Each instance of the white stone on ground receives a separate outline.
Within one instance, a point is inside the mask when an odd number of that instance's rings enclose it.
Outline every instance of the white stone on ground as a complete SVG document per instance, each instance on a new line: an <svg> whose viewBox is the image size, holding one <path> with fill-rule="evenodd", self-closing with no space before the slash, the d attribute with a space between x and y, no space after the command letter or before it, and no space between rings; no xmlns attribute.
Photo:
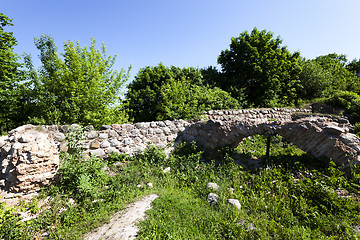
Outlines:
<svg viewBox="0 0 360 240"><path fill-rule="evenodd" d="M208 182L207 187L215 191L216 191L220 188L219 187L216 183L211 183L213 182L209 183Z"/></svg>
<svg viewBox="0 0 360 240"><path fill-rule="evenodd" d="M240 200L234 199L227 199L227 203L228 203L233 206L237 208L237 209L241 209L241 205L239 201Z"/></svg>
<svg viewBox="0 0 360 240"><path fill-rule="evenodd" d="M168 167L164 169L163 172L164 173L170 172L171 168L169 167Z"/></svg>
<svg viewBox="0 0 360 240"><path fill-rule="evenodd" d="M214 204L217 203L218 199L219 201L219 196L217 194L213 193L209 193L207 199L207 200L210 204Z"/></svg>

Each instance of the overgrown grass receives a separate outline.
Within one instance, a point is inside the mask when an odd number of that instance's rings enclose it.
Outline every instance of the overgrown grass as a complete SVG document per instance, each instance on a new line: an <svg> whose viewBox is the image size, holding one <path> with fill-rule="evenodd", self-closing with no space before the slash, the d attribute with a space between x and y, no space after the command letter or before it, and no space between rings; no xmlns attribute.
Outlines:
<svg viewBox="0 0 360 240"><path fill-rule="evenodd" d="M149 211L149 218L141 224L140 238L149 239L274 239L357 239L355 228L360 223L358 195L360 189L358 185L358 169L353 169L352 175L346 176L332 163L323 163L321 167L300 161L307 155L291 146L285 148L285 153L276 155L265 162L263 168L253 172L242 168L230 161L224 161L221 165L213 162L203 162L197 167L181 171L177 170L168 178L173 178L176 184L171 186L164 186L160 197L155 201L153 209ZM207 182L217 182L221 187L218 193L221 200L214 207L206 202L206 197L209 191L206 187ZM232 209L225 201L229 198L239 199L242 206L241 210ZM252 143L252 147L265 144L261 137L257 137L256 144ZM179 179L185 175L189 180L185 186ZM235 189L233 194L229 191L229 187ZM253 139L248 139L249 142L243 145L250 144ZM183 160L180 164L188 165ZM195 178L200 178L195 181L190 180ZM294 156L295 151L300 154ZM200 172L193 172L196 168Z"/></svg>
<svg viewBox="0 0 360 240"><path fill-rule="evenodd" d="M266 137L256 136L244 140L237 150L221 149L218 153L206 154L198 149L195 144L180 144L172 156L167 158L162 150L152 147L144 152L133 157L125 155L114 155L106 160L92 158L85 160L78 154L68 155L64 153L60 173L61 180L55 185L43 191L39 199L30 204L23 204L23 209L41 213L36 219L20 222L20 218L10 210L0 209L0 238L9 239L34 239L42 234L45 239L81 239L85 233L109 220L112 214L121 209L124 205L150 193L156 193L160 196L153 203L153 208L147 212L148 218L140 224L139 239L359 239L360 235L355 231L360 224L360 204L359 200L360 182L360 169L356 166L346 175L331 161L320 162L278 137L272 137L270 158L264 159L266 149ZM258 169L249 169L244 165L234 164L234 158L239 159L239 153L241 159L259 158L264 160ZM216 182L220 187L216 192L220 198L218 203L211 205L206 200L210 190L205 186L210 182ZM238 210L229 205L226 199L239 199L242 207ZM37 209L36 202L48 197L48 208ZM148 182L153 183L154 189L145 187ZM163 169L171 167L170 172L164 173ZM144 187L138 188L139 183Z"/></svg>

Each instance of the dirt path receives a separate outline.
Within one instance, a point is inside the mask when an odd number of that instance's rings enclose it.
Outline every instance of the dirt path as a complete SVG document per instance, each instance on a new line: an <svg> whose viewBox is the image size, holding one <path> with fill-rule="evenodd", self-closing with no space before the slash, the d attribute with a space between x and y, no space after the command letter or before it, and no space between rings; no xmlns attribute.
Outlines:
<svg viewBox="0 0 360 240"><path fill-rule="evenodd" d="M85 238L87 240L112 239L125 239L123 240L131 239L135 239L137 235L138 230L137 223L145 219L145 211L151 208L151 202L159 196L155 194L150 195L146 196L140 200L135 202L131 204L125 209L115 214L112 218L108 224L105 224L94 231L86 235Z"/></svg>

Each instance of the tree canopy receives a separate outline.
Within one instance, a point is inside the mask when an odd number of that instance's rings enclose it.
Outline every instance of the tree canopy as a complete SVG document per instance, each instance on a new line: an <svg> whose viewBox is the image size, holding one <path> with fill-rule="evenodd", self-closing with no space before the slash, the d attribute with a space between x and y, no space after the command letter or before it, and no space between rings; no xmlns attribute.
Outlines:
<svg viewBox="0 0 360 240"><path fill-rule="evenodd" d="M132 83L128 85L128 91L126 94L130 118L137 122L142 121L148 121L172 119L179 119L177 118L189 119L199 117L201 113L205 110L225 108L239 108L239 103L226 92L218 88L213 88L203 85L204 80L200 70L193 68L189 68L167 67L160 63L158 66L152 67L148 66L140 70Z"/></svg>
<svg viewBox="0 0 360 240"><path fill-rule="evenodd" d="M322 67L321 64L314 60L306 60L304 59L302 63L302 71L299 76L303 88L301 92L299 93L299 97L303 99L310 100L316 98L325 97L328 91L331 86L331 82L332 74L327 70Z"/></svg>
<svg viewBox="0 0 360 240"><path fill-rule="evenodd" d="M358 77L360 77L360 58L359 60L355 59L351 61L346 67L349 71L353 73Z"/></svg>
<svg viewBox="0 0 360 240"><path fill-rule="evenodd" d="M282 105L286 104L290 105L296 102L297 98L297 93L301 88L298 74L301 72L300 55L298 52L290 53L286 47L281 46L282 42L281 37L273 38L273 33L264 30L260 31L254 28L250 34L246 31L231 39L230 48L222 51L217 61L221 65L224 76L223 81L220 85L225 90L230 92L234 98L240 99L243 93L250 106L262 107Z"/></svg>
<svg viewBox="0 0 360 240"><path fill-rule="evenodd" d="M316 57L318 58L307 60L302 62L302 71L299 76L303 89L300 95L303 99L308 100L320 97L330 97L340 91L351 91L359 93L360 88L359 81L355 74L356 72L356 61L351 62L354 65L347 64L347 59L345 55L340 55L333 53L327 55Z"/></svg>
<svg viewBox="0 0 360 240"><path fill-rule="evenodd" d="M0 132L13 128L16 125L13 123L20 121L18 112L20 108L21 103L19 100L19 87L18 83L21 81L23 74L20 70L21 63L18 63L19 56L16 55L13 50L17 43L17 42L12 32L5 31L5 28L13 25L12 20L5 15L0 12Z"/></svg>
<svg viewBox="0 0 360 240"><path fill-rule="evenodd" d="M110 121L114 123L125 120L123 115L118 109L120 101L120 92L123 85L128 79L129 75L123 68L120 72L112 69L116 57L107 56L105 45L103 43L100 50L96 48L96 41L92 38L90 48L85 47L81 47L79 41L75 44L70 41L64 44L64 52L61 58L57 51L54 41L50 36L42 36L34 41L40 53L40 58L42 65L38 71L34 70L30 61L28 58L27 65L29 73L28 86L30 90L30 103L35 106L36 114L34 120L49 124L79 123L84 124L91 124L98 126ZM42 119L36 119L40 115Z"/></svg>

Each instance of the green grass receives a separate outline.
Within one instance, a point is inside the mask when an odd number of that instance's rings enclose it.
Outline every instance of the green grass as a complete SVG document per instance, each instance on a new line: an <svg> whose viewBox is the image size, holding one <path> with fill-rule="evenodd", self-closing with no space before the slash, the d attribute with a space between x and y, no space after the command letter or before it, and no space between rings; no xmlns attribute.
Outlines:
<svg viewBox="0 0 360 240"><path fill-rule="evenodd" d="M107 161L97 159L83 160L78 154L64 155L60 172L61 182L41 192L40 200L51 196L50 207L46 210L37 209L37 202L22 205L23 210L42 211L36 219L24 222L9 209L0 208L0 239L33 239L45 232L49 234L46 239L81 239L84 234L109 220L112 214L122 209L124 205L151 193L156 193L160 196L153 202L153 208L147 212L148 218L140 224L139 239L360 239L360 235L354 230L360 223L360 169L355 166L349 174L344 174L333 162L317 160L288 143L284 143L280 137L272 137L270 157L265 159L266 145L266 138L262 136L254 136L243 141L237 149L221 149L217 152L210 154L199 151L195 144L180 144L172 156L167 158L162 150L151 147L143 153L133 157L125 155L113 155ZM209 182L216 182L221 187L217 192L220 198L217 204L211 205L205 200L210 191L206 186ZM255 169L233 163L235 158L245 160L255 158L263 159L261 168ZM225 201L230 198L238 199L242 206L240 210L233 208ZM154 188L137 188L138 183L144 186L149 182L153 183ZM170 166L172 171L165 173L161 170ZM229 188L235 189L232 194Z"/></svg>

